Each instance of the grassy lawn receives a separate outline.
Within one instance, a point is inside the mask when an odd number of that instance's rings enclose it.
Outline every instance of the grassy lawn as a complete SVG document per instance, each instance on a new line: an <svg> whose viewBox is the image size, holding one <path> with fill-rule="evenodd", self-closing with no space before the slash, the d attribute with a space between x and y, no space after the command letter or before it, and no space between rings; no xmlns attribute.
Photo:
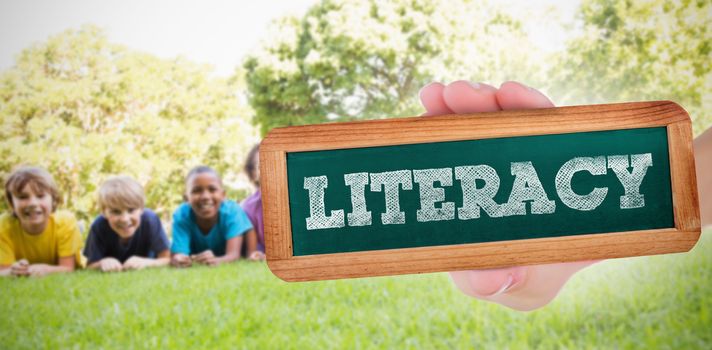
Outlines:
<svg viewBox="0 0 712 350"><path fill-rule="evenodd" d="M306 283L285 283L273 276L264 264L243 262L217 268L162 269L116 274L106 274L90 271L38 279L0 279L0 349L25 348L168 348L177 349L210 348L322 349L327 348L601 348L712 348L712 232L706 232L691 253L605 261L576 275L553 303L541 310L523 313L466 297L454 289L446 273Z"/></svg>

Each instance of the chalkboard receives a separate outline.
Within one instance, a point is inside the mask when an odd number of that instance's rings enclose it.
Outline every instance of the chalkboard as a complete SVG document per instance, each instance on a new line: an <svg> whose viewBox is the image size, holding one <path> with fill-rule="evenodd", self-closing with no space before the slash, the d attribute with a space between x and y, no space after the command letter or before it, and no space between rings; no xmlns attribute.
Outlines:
<svg viewBox="0 0 712 350"><path fill-rule="evenodd" d="M285 280L307 280L468 269L652 254L689 250L700 235L689 116L672 102L648 102L610 105L585 106L453 116L408 118L275 129L264 139L260 152L268 263L273 272Z"/></svg>

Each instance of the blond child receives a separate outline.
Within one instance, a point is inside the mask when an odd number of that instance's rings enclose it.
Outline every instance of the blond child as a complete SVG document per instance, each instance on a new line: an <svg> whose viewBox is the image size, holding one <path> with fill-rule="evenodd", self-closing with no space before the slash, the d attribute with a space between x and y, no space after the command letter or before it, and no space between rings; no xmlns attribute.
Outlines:
<svg viewBox="0 0 712 350"><path fill-rule="evenodd" d="M253 229L247 216L237 203L226 200L221 178L215 170L206 166L198 166L190 171L186 178L186 202L179 206L173 214L173 241L171 249L172 255L171 265L178 267L186 267L191 266L193 262L206 265L215 265L233 261L239 258L244 235Z"/></svg>
<svg viewBox="0 0 712 350"><path fill-rule="evenodd" d="M117 176L108 179L100 186L98 197L98 202L101 212L91 226L84 251L89 263L89 268L98 269L105 272L138 269L149 267L166 266L170 260L169 243L160 220L154 212L144 207L145 199L143 187L129 176Z"/></svg>
<svg viewBox="0 0 712 350"><path fill-rule="evenodd" d="M51 175L43 169L36 167L23 166L12 172L5 182L5 195L12 212L0 215L0 276L41 276L54 273L70 272L84 264L81 252L81 237L76 220L70 212L56 210L61 198L58 189Z"/></svg>

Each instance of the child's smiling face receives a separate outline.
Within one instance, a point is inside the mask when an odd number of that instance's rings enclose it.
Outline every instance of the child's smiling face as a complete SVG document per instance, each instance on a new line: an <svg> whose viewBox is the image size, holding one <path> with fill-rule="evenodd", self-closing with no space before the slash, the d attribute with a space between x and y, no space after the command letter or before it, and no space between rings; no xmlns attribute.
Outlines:
<svg viewBox="0 0 712 350"><path fill-rule="evenodd" d="M189 178L187 184L187 198L195 214L199 219L206 220L212 220L217 218L221 202L224 200L225 192L219 180L215 174L210 172L205 172L196 174Z"/></svg>
<svg viewBox="0 0 712 350"><path fill-rule="evenodd" d="M112 230L123 239L127 240L134 235L136 231L139 227L141 222L141 216L143 212L143 208L106 208L103 212L104 217L107 219Z"/></svg>
<svg viewBox="0 0 712 350"><path fill-rule="evenodd" d="M49 220L53 206L53 198L48 192L43 190L33 182L29 182L18 193L12 193L12 201L13 211L18 218L24 230L32 234L39 234L43 232Z"/></svg>

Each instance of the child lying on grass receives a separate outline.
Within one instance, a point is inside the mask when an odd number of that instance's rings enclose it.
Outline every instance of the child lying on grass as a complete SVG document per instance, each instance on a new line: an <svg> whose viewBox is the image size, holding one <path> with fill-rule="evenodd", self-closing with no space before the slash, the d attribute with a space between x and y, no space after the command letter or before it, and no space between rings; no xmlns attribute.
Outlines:
<svg viewBox="0 0 712 350"><path fill-rule="evenodd" d="M76 220L70 212L56 211L61 198L57 187L51 175L41 168L24 166L17 169L10 174L5 183L5 195L12 212L0 215L0 276L41 276L53 273L70 272L83 265L83 258L81 254L81 238Z"/></svg>
<svg viewBox="0 0 712 350"><path fill-rule="evenodd" d="M190 267L193 262L206 265L215 265L236 260L240 257L240 251L245 233L253 229L247 216L236 202L225 200L225 193L220 176L212 168L205 166L198 166L190 171L186 178L186 203L181 204L173 214L173 243L171 249L172 254L171 264L176 267Z"/></svg>
<svg viewBox="0 0 712 350"><path fill-rule="evenodd" d="M99 191L98 202L102 214L96 218L91 226L84 253L89 262L89 268L98 269L105 272L127 270L168 265L170 258L169 243L160 220L153 211L144 207L145 200L144 191L141 185L128 176L118 176L106 180L101 186Z"/></svg>
<svg viewBox="0 0 712 350"><path fill-rule="evenodd" d="M250 260L265 260L265 249L264 232L262 208L262 201L260 187L259 152L259 143L252 148L248 154L244 169L250 180L257 188L256 192L250 196L241 203L241 207L246 213L254 229L248 233L246 238L247 242L247 258Z"/></svg>

